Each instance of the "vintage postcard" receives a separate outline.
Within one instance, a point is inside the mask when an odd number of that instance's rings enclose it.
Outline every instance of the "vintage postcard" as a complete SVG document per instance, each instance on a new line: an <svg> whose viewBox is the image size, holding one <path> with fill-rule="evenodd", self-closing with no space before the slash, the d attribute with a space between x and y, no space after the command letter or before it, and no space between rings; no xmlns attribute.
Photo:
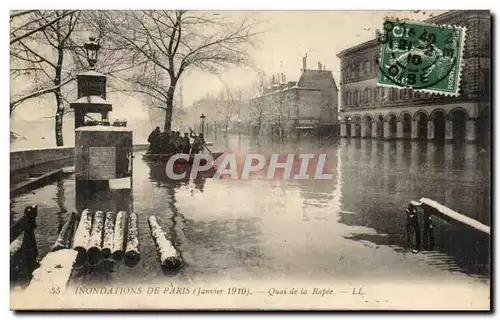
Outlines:
<svg viewBox="0 0 500 320"><path fill-rule="evenodd" d="M11 10L10 17L10 309L14 310L491 310L491 258L491 12L474 10L424 11L213 11L157 10Z"/></svg>

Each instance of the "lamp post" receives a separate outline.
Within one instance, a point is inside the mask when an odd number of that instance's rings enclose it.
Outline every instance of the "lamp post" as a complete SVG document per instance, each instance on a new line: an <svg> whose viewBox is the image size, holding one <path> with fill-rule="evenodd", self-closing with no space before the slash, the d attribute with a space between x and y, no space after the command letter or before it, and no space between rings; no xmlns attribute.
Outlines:
<svg viewBox="0 0 500 320"><path fill-rule="evenodd" d="M84 44L84 48L86 53L87 60L89 64L90 68L90 70L95 70L95 65L97 61L97 54L100 48L100 46L96 41L95 37L89 37L89 42L88 42Z"/></svg>
<svg viewBox="0 0 500 320"><path fill-rule="evenodd" d="M242 120L238 117L237 121L236 119L237 122L239 134L239 138L241 138L241 124Z"/></svg>
<svg viewBox="0 0 500 320"><path fill-rule="evenodd" d="M204 125L206 117L203 113L202 113L200 117L201 123L201 127L200 131L203 135L204 133Z"/></svg>
<svg viewBox="0 0 500 320"><path fill-rule="evenodd" d="M217 140L217 121L214 121L214 133L215 137L214 140Z"/></svg>

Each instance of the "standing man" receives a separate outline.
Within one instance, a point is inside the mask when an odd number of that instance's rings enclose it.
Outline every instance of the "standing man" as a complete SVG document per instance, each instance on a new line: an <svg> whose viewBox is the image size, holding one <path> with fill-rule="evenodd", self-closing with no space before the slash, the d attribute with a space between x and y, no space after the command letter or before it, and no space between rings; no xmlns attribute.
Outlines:
<svg viewBox="0 0 500 320"><path fill-rule="evenodd" d="M187 154L191 153L190 152L191 147L190 140L188 133L184 133L184 137L182 139L182 143L183 153Z"/></svg>
<svg viewBox="0 0 500 320"><path fill-rule="evenodd" d="M149 146L147 153L151 153L155 154L158 148L158 137L160 134L160 128L157 126L149 135L147 140L150 145Z"/></svg>

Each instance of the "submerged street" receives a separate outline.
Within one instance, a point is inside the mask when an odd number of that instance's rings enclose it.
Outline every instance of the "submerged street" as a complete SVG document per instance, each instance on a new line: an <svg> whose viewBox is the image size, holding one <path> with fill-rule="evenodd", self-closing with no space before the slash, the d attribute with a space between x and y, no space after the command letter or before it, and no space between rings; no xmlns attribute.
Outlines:
<svg viewBox="0 0 500 320"><path fill-rule="evenodd" d="M116 285L148 282L167 277L188 283L200 280L315 280L320 281L331 278L357 279L368 278L402 280L413 278L442 281L465 278L489 282L488 267L479 266L474 254L476 246L467 242L468 231L447 223L436 221L436 249L413 254L405 248L406 207L410 201L426 197L490 226L489 188L490 170L489 154L473 144L460 146L400 141L396 142L349 139L321 143L315 140L281 143L264 142L259 144L245 136L232 135L225 140L220 137L210 149L220 151L244 152L250 149L284 154L304 150L327 154L327 165L334 178L328 181L300 180L271 181L256 178L249 180L214 179L201 177L193 181L168 181L163 165L146 164L141 158L141 152L135 154L133 169L133 193L130 199L102 199L98 201L130 201L139 217L140 262L133 268L120 264L115 272L95 272L85 280ZM19 218L25 206L35 204L39 206L36 234L40 257L48 253L69 213L75 210L75 185L73 175L13 200L14 220ZM150 215L155 215L186 264L177 274L164 274L157 260L157 252L146 221Z"/></svg>

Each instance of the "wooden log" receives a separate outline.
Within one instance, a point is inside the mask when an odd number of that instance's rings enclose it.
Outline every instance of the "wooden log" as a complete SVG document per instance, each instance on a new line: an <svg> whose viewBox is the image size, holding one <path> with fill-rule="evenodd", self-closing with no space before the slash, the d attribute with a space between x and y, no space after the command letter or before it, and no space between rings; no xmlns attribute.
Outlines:
<svg viewBox="0 0 500 320"><path fill-rule="evenodd" d="M89 248L87 252L88 257L88 261L91 266L94 266L98 264L102 261L102 252L101 254L103 236L104 220L104 213L101 211L95 211L94 217L91 231L89 244Z"/></svg>
<svg viewBox="0 0 500 320"><path fill-rule="evenodd" d="M86 263L87 259L87 249L89 244L91 228L92 219L91 218L89 208L82 211L79 223L74 237L73 244L73 249L79 253L76 259L75 267L81 267Z"/></svg>
<svg viewBox="0 0 500 320"><path fill-rule="evenodd" d="M113 239L113 246L112 255L113 259L117 260L121 260L123 257L124 238L126 213L123 211L119 211L116 216L115 223Z"/></svg>
<svg viewBox="0 0 500 320"><path fill-rule="evenodd" d="M76 223L77 223L77 215L75 212L71 212L71 213L66 222L63 226L60 233L58 238L52 248L52 251L57 251L63 249L70 249L71 247L71 243L74 235Z"/></svg>
<svg viewBox="0 0 500 320"><path fill-rule="evenodd" d="M169 240L167 240L165 233L159 225L155 216L150 216L148 220L149 225L151 233L156 245L160 259L160 263L162 267L167 268L172 268L172 269L180 267L181 263L181 259L180 256Z"/></svg>
<svg viewBox="0 0 500 320"><path fill-rule="evenodd" d="M105 216L104 231L104 235L102 249L102 255L104 259L106 259L110 257L113 249L114 231L115 222L114 220L114 216L113 212L109 211L107 211Z"/></svg>
<svg viewBox="0 0 500 320"><path fill-rule="evenodd" d="M127 241L125 253L125 264L130 267L135 266L139 262L140 258L139 246L138 233L138 218L136 213L132 212L128 215L127 234Z"/></svg>

